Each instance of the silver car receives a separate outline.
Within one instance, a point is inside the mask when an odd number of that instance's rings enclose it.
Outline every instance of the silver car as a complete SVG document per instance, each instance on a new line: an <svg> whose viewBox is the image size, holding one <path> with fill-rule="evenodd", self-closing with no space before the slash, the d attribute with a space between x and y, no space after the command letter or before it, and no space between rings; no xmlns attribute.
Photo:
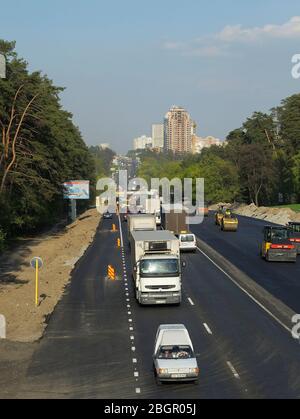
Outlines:
<svg viewBox="0 0 300 419"><path fill-rule="evenodd" d="M198 382L199 374L199 370L196 357L194 353L194 349L188 332L184 325L161 325L158 329L156 337L153 359L155 375L158 383L165 382L182 382L191 381Z"/></svg>

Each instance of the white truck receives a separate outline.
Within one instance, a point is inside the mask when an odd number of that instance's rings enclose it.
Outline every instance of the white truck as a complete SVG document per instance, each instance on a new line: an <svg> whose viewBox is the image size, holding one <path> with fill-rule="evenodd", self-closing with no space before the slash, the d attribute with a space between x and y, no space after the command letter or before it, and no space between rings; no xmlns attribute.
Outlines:
<svg viewBox="0 0 300 419"><path fill-rule="evenodd" d="M157 197L152 197L147 199L146 202L146 207L145 209L147 214L151 214L155 215L156 219L156 225L159 226L161 225L161 204L159 196Z"/></svg>
<svg viewBox="0 0 300 419"><path fill-rule="evenodd" d="M145 232L137 231L133 231L131 237L131 251L132 267L136 298L141 305L180 304L182 299L182 292L181 288L182 280L182 268L185 264L181 262L180 256L179 241L171 232L165 231L151 231Z"/></svg>
<svg viewBox="0 0 300 419"><path fill-rule="evenodd" d="M154 231L157 229L155 216L151 214L132 214L127 217L128 231L128 237L129 243L133 231Z"/></svg>

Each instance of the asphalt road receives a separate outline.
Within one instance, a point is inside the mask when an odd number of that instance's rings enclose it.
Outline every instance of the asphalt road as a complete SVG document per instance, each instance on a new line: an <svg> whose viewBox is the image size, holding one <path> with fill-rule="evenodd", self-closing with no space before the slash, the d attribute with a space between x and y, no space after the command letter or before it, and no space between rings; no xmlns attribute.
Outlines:
<svg viewBox="0 0 300 419"><path fill-rule="evenodd" d="M196 226L192 226L191 230L204 241L225 257L236 266L273 295L283 302L297 313L300 313L300 259L297 264L289 263L268 263L260 257L260 249L263 238L262 230L265 225L273 225L264 221L239 216L240 227L237 233L223 232L214 224L214 216L211 214L209 218L205 219L204 223Z"/></svg>
<svg viewBox="0 0 300 419"><path fill-rule="evenodd" d="M100 226L93 243L74 271L71 282L51 318L44 338L35 346L22 381L13 396L21 398L79 398L126 399L145 398L149 399L232 398L300 398L300 347L298 342L238 288L201 253L183 255L188 264L183 275L184 297L181 307L140 307L134 299L126 231L127 224L123 224L124 249L118 249L116 243L121 234L111 232L112 221L106 220ZM199 385L189 384L165 384L157 387L152 370L152 353L157 326L164 323L184 323L190 332L198 359L201 374ZM114 264L118 274L118 280L112 281L106 278L107 264ZM210 231L212 227L207 225L198 228L206 228ZM118 222L115 216L114 223Z"/></svg>

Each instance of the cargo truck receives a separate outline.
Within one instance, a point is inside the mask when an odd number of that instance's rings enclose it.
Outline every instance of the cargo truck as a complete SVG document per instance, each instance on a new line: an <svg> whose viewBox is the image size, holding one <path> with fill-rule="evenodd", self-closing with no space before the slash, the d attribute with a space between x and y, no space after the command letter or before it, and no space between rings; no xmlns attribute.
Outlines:
<svg viewBox="0 0 300 419"><path fill-rule="evenodd" d="M177 205L176 206L172 205L170 206L164 205L162 212L162 225L165 230L172 232L175 236L179 237L181 234L185 234L189 232L189 227L187 223L187 218L188 216L183 206Z"/></svg>
<svg viewBox="0 0 300 419"><path fill-rule="evenodd" d="M179 244L179 240L171 233L167 231L133 231L131 235L131 251L132 269L136 299L142 305L153 305L180 304L182 299L181 283L182 283L181 271L185 263L181 264Z"/></svg>
<svg viewBox="0 0 300 419"><path fill-rule="evenodd" d="M133 231L155 231L157 228L155 215L149 214L131 214L127 216L128 230L128 239L130 243L130 241L131 235Z"/></svg>

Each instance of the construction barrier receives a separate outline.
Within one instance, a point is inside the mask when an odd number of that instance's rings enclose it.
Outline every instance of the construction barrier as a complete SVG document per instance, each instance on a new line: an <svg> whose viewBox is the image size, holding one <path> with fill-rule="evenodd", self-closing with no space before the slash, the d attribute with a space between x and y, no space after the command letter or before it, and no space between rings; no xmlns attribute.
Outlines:
<svg viewBox="0 0 300 419"><path fill-rule="evenodd" d="M114 268L110 265L108 267L108 276L111 280L115 280L116 278L116 273Z"/></svg>

